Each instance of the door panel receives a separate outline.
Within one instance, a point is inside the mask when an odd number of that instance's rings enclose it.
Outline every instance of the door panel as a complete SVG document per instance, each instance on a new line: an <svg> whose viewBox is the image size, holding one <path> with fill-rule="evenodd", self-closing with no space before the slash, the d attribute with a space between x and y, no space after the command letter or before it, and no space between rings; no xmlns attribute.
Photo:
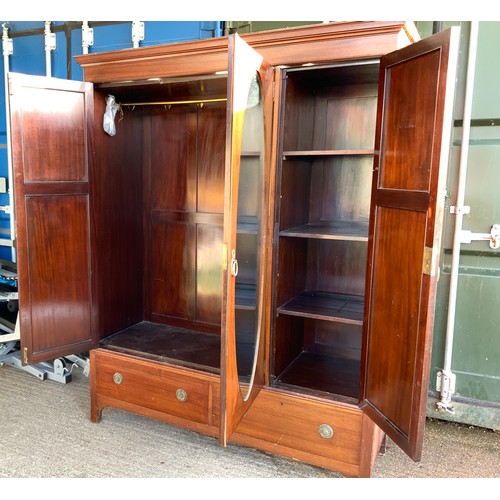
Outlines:
<svg viewBox="0 0 500 500"><path fill-rule="evenodd" d="M426 213L389 207L379 207L377 217L379 235L375 247L378 268L376 285L372 291L371 308L378 313L372 315L378 322L373 328L385 329L384 335L372 336L370 344L370 355L376 353L379 359L377 363L370 363L368 375L370 381L367 385L370 396L369 403L378 408L384 408L384 412L391 421L402 422L400 430L408 435L412 409L410 404L394 404L394 390L404 395L411 395L413 390L415 364L408 361L416 358L419 334L419 314L425 312L421 310L422 266L426 219ZM398 290L404 289L406 293L395 293L392 275L398 276ZM397 233L407 233L405 240L397 239ZM408 232L408 224L413 228ZM391 340L390 346L386 343Z"/></svg>
<svg viewBox="0 0 500 500"><path fill-rule="evenodd" d="M23 95L24 99L22 118L23 142L30 145L39 144L63 144L64 148L54 147L26 147L23 152L23 166L25 182L44 182L87 181L87 156L85 146L86 135L85 130L85 94L73 92L62 93L57 89L41 89L31 88L29 92L25 91Z"/></svg>
<svg viewBox="0 0 500 500"><path fill-rule="evenodd" d="M24 363L35 363L74 353L85 351L93 346L92 334L91 227L89 184L90 138L88 132L93 121L92 84L25 75L9 74L9 81L17 241L20 332Z"/></svg>
<svg viewBox="0 0 500 500"><path fill-rule="evenodd" d="M84 195L55 195L51 196L29 196L25 198L28 247L28 267L31 275L37 278L30 280L31 327L33 352L42 352L57 348L64 332L71 332L71 342L76 343L90 341L90 313L91 301L89 268L81 263L89 262L90 252L88 235L86 231L88 216L88 197ZM74 259L76 253L81 259ZM81 318L76 323L74 318Z"/></svg>
<svg viewBox="0 0 500 500"><path fill-rule="evenodd" d="M436 109L439 89L438 80L442 51L434 50L418 56L405 63L391 65L389 72L389 80L391 99L384 115L385 130L398 130L393 134L385 134L383 138L384 157L379 179L379 188L429 192L431 179L429 168L432 163L432 156L434 145L432 133L437 118ZM407 174L411 169L411 175Z"/></svg>
<svg viewBox="0 0 500 500"><path fill-rule="evenodd" d="M458 40L458 29L451 29L383 57L381 63L372 198L372 218L370 227L365 318L364 370L362 377L364 396L364 411L414 460L420 460L423 438L437 275L437 261L440 248L444 200Z"/></svg>
<svg viewBox="0 0 500 500"><path fill-rule="evenodd" d="M269 191L269 174L270 142L267 138L271 131L270 123L272 102L271 89L273 70L260 55L235 34L229 36L227 125L226 130L226 158L223 251L223 296L221 318L222 327L221 348L221 419L220 442L225 446L264 383L265 370L264 355L265 339L261 338L265 333L267 317L263 312L264 304L264 279ZM259 141L255 134L259 129L262 135ZM259 126L253 121L260 118Z"/></svg>

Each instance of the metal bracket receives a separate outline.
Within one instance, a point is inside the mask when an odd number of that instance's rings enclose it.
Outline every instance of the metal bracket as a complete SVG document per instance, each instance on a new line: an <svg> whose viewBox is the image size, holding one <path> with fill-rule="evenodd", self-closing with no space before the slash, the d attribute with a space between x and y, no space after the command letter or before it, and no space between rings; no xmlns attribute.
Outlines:
<svg viewBox="0 0 500 500"><path fill-rule="evenodd" d="M456 384L456 375L451 372L446 370L443 370L437 373L436 389L441 395L441 400L437 404L438 409L446 412L454 413L454 408L451 404L451 397L453 393L454 395Z"/></svg>
<svg viewBox="0 0 500 500"><path fill-rule="evenodd" d="M13 54L13 41L12 39L8 37L8 28L5 23L2 26L2 32L3 30L2 38L2 42L3 56L9 56Z"/></svg>
<svg viewBox="0 0 500 500"><path fill-rule="evenodd" d="M469 244L473 241L489 241L489 245L491 249L496 249L500 248L500 224L495 224L491 226L490 233L474 233L470 231L466 230L461 230L461 243L465 243Z"/></svg>
<svg viewBox="0 0 500 500"><path fill-rule="evenodd" d="M58 360L52 365L50 363L46 362L30 365L25 364L21 360L21 352L15 349L10 352L0 357L0 365L7 365L17 368L37 377L42 381L47 379L66 384L71 381L71 373L66 370L63 363Z"/></svg>
<svg viewBox="0 0 500 500"><path fill-rule="evenodd" d="M145 36L145 33L144 22L138 21L133 21L132 24L132 41L134 45L134 47L138 47L139 42L144 40Z"/></svg>
<svg viewBox="0 0 500 500"><path fill-rule="evenodd" d="M83 374L88 377L90 372L90 361L88 358L80 356L74 355L68 355L64 357L75 365L79 367L83 370Z"/></svg>
<svg viewBox="0 0 500 500"><path fill-rule="evenodd" d="M84 47L88 47L93 46L94 40L94 32L93 28L92 28L87 25L82 25L82 46Z"/></svg>
<svg viewBox="0 0 500 500"><path fill-rule="evenodd" d="M56 49L56 34L51 32L50 29L50 22L46 22L45 25L45 32L44 30L45 38L45 50L48 51L48 50L53 51Z"/></svg>
<svg viewBox="0 0 500 500"><path fill-rule="evenodd" d="M466 215L470 214L470 206L465 206L459 207L455 206L451 206L450 209L450 213L453 214L457 214Z"/></svg>
<svg viewBox="0 0 500 500"><path fill-rule="evenodd" d="M500 248L500 224L493 224L490 229L490 233L474 233L468 230L462 230L460 234L460 243L469 244L473 241L489 241L490 248L495 249ZM450 206L450 214L461 215L466 215L470 214L471 210L470 206L463 205L465 206Z"/></svg>

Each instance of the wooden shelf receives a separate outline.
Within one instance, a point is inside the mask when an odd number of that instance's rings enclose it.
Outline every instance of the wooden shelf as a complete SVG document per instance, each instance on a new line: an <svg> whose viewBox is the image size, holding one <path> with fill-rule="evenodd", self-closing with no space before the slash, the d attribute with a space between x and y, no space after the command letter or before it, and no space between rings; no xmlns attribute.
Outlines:
<svg viewBox="0 0 500 500"><path fill-rule="evenodd" d="M346 397L355 398L359 398L359 387L360 361L356 359L350 359L337 357L311 352L302 352L295 360L275 381L276 386L284 385L304 388L309 390L341 395Z"/></svg>
<svg viewBox="0 0 500 500"><path fill-rule="evenodd" d="M374 156L374 149L367 149L357 150L349 149L347 150L291 150L283 151L282 155L284 159L295 157L306 157L313 159L317 157L342 156Z"/></svg>
<svg viewBox="0 0 500 500"><path fill-rule="evenodd" d="M348 221L331 221L327 222L311 223L284 230L280 231L280 236L291 237L308 238L329 239L355 241L368 241L368 222Z"/></svg>
<svg viewBox="0 0 500 500"><path fill-rule="evenodd" d="M334 321L357 325L363 325L364 302L363 297L353 295L319 292L304 291L277 309L279 314L283 314L329 321Z"/></svg>

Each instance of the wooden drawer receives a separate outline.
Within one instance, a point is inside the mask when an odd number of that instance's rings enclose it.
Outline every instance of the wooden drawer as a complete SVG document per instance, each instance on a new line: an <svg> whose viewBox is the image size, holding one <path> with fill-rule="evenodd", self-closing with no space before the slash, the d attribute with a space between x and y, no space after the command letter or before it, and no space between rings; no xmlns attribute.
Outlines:
<svg viewBox="0 0 500 500"><path fill-rule="evenodd" d="M93 414L98 417L93 420L99 420L101 408L112 406L124 409L203 432L203 426L219 426L219 408L213 404L214 391L218 402L218 377L139 358L99 349L91 352L91 377Z"/></svg>
<svg viewBox="0 0 500 500"><path fill-rule="evenodd" d="M236 442L342 472L348 475L358 476L362 450L363 414L359 408L339 405L334 403L307 399L298 395L291 395L278 391L263 389L238 427L232 439ZM332 435L328 435L331 429Z"/></svg>

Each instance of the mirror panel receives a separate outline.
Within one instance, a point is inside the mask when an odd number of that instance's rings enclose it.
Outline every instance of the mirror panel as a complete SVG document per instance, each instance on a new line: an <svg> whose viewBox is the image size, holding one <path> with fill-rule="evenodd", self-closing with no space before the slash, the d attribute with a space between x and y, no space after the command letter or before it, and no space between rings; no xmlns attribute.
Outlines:
<svg viewBox="0 0 500 500"><path fill-rule="evenodd" d="M262 308L262 292L259 288L260 265L262 265L261 248L263 226L262 221L264 184L264 121L260 75L256 71L247 83L247 99L243 122L238 189L237 226L236 252L238 264L238 273L236 277L235 324L237 368L242 396L245 400L250 393L255 371L260 331Z"/></svg>

